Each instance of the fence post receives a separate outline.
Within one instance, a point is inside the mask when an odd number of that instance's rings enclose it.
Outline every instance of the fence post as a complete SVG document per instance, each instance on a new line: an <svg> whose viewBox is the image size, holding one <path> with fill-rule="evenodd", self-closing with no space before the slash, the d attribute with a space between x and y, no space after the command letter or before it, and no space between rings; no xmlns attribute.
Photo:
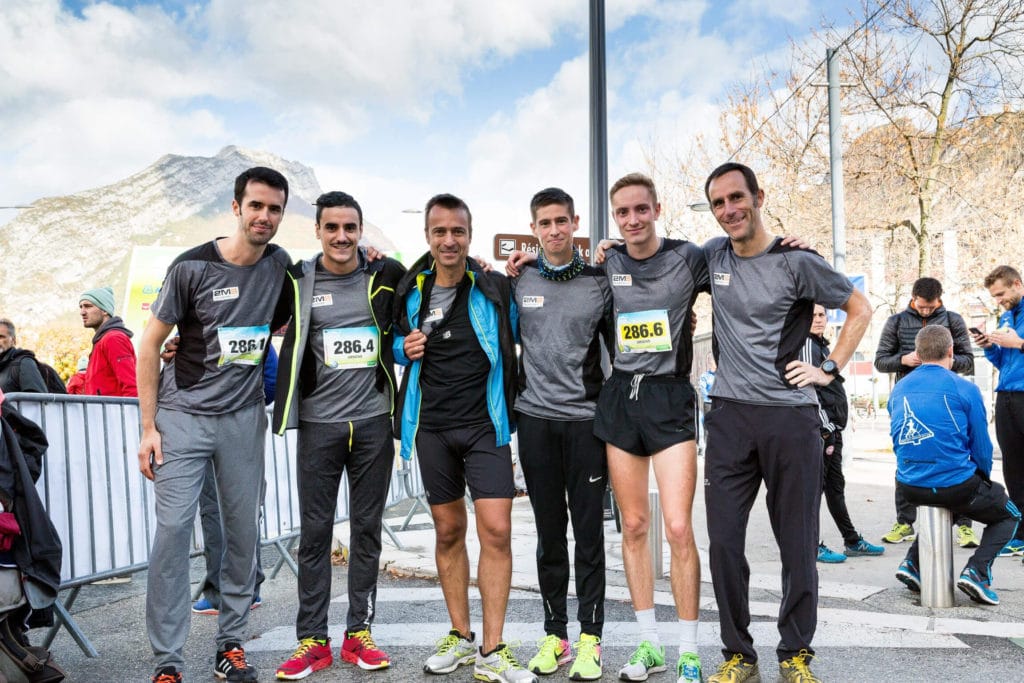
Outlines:
<svg viewBox="0 0 1024 683"><path fill-rule="evenodd" d="M660 508L660 500L658 491L649 491L650 522L648 532L648 540L650 548L652 566L655 579L661 578L663 574L662 539L662 514Z"/></svg>
<svg viewBox="0 0 1024 683"><path fill-rule="evenodd" d="M952 514L949 509L929 506L919 506L918 511L919 554L921 583L921 606L926 607L948 608L954 606L953 561L952 538L951 534Z"/></svg>

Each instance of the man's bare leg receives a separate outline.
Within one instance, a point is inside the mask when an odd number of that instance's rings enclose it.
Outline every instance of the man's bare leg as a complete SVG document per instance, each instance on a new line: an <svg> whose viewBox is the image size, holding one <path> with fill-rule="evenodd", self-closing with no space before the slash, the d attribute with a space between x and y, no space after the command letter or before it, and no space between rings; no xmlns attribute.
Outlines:
<svg viewBox="0 0 1024 683"><path fill-rule="evenodd" d="M619 508L622 528L622 548L624 567L634 611L653 609L653 571L649 558L648 530L650 522L650 513L648 495L650 458L633 455L611 444L607 444L608 470L616 502Z"/></svg>
<svg viewBox="0 0 1024 683"><path fill-rule="evenodd" d="M511 581L512 566L511 543L511 514L512 500L505 498L482 498L474 501L477 530L480 546L478 569L478 584L481 596L483 619L482 651L486 653L494 649L501 641Z"/></svg>
<svg viewBox="0 0 1024 683"><path fill-rule="evenodd" d="M652 459L665 525L665 533L671 551L670 582L678 617L687 620L698 619L700 580L700 563L692 526L692 510L696 478L696 441L687 441L670 447L653 455Z"/></svg>
<svg viewBox="0 0 1024 683"><path fill-rule="evenodd" d="M471 629L468 594L469 576L469 564L466 546L467 518L466 503L460 498L452 502L430 506L435 528L435 559L438 575L453 629L458 630L465 638L470 638Z"/></svg>

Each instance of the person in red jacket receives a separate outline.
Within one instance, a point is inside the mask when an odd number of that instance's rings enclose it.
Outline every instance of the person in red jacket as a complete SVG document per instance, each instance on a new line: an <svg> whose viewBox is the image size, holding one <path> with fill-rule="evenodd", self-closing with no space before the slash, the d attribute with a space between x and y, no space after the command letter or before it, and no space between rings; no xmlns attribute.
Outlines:
<svg viewBox="0 0 1024 683"><path fill-rule="evenodd" d="M66 385L68 394L73 395L83 395L85 392L85 381L87 370L89 356L86 354L79 358L77 365L76 373L70 377Z"/></svg>
<svg viewBox="0 0 1024 683"><path fill-rule="evenodd" d="M138 395L136 385L136 359L134 347L131 342L132 332L125 327L121 318L114 315L114 297L112 287L106 286L85 291L80 297L79 308L84 327L97 330L92 340L93 346L86 371L84 395L94 395L134 397Z"/></svg>

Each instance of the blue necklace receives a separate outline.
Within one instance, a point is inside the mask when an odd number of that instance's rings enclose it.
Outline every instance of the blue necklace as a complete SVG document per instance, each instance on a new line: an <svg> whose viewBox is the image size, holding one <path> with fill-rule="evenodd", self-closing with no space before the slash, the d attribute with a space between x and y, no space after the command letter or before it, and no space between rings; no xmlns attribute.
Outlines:
<svg viewBox="0 0 1024 683"><path fill-rule="evenodd" d="M539 274L546 279L554 281L565 281L572 280L581 273L585 265L579 249L574 246L573 251L573 258L568 264L561 266L553 266L546 259L542 249L539 253L537 262Z"/></svg>

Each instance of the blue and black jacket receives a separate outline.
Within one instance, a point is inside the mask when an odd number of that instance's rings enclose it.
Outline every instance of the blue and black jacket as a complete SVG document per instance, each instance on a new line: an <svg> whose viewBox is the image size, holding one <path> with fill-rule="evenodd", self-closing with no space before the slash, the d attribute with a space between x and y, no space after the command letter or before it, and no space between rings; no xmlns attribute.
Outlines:
<svg viewBox="0 0 1024 683"><path fill-rule="evenodd" d="M496 446L507 446L515 429L513 410L518 382L516 344L517 310L511 296L511 283L505 276L495 273L485 273L473 259L468 258L466 275L470 280L469 306L470 322L490 363L487 384L487 409L496 433ZM434 260L428 252L413 265L399 283L395 298L393 348L395 362L407 367L402 379L394 423L395 437L401 439L401 457L411 459L418 427L422 395L419 384L422 361L410 361L404 354L404 339L411 331L419 327L425 282L435 276Z"/></svg>
<svg viewBox="0 0 1024 683"><path fill-rule="evenodd" d="M999 371L998 384L996 388L996 392L1024 392L1024 352L1011 348L1005 348L993 345L984 350L985 356ZM998 327L1012 327L1024 339L1024 298L1013 308L1000 315Z"/></svg>

